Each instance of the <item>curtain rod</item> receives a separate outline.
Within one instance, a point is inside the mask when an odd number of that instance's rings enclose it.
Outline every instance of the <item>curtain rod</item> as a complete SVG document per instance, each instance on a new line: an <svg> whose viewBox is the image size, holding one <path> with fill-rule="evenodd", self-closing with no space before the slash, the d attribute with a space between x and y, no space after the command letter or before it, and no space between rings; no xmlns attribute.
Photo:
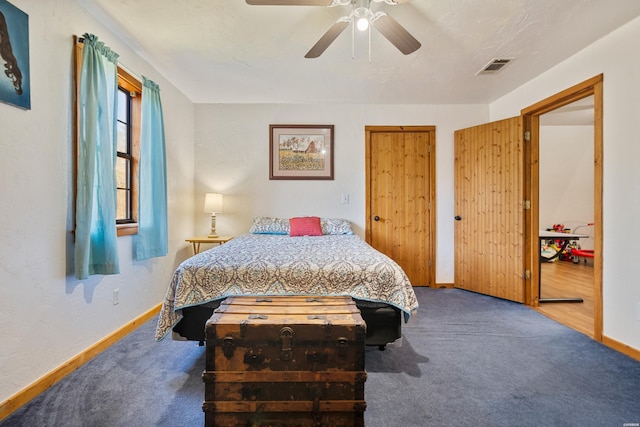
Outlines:
<svg viewBox="0 0 640 427"><path fill-rule="evenodd" d="M136 73L132 71L127 67L124 65L119 61L118 62L118 66L120 67L129 74L141 82L143 81L143 78ZM74 40L79 43L83 43L84 41L84 37L74 35Z"/></svg>

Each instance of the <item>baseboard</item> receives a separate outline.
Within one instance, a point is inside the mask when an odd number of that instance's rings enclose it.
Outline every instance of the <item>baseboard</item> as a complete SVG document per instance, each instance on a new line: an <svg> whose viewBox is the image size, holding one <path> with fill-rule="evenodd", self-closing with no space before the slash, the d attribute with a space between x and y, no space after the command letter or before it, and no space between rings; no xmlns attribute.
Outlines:
<svg viewBox="0 0 640 427"><path fill-rule="evenodd" d="M162 304L157 305L88 348L59 366L0 404L0 421L6 418L18 409L93 358L105 350L116 342L159 313Z"/></svg>
<svg viewBox="0 0 640 427"><path fill-rule="evenodd" d="M607 346L634 359L640 361L640 350L634 348L613 339L603 336L602 339L602 343Z"/></svg>

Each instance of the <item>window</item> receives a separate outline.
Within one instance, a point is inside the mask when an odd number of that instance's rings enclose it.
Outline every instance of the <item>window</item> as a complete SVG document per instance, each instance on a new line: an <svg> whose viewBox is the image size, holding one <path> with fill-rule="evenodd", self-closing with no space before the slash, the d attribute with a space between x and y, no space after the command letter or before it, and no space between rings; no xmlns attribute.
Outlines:
<svg viewBox="0 0 640 427"><path fill-rule="evenodd" d="M131 116L130 112L131 108L131 94L127 91L119 87L117 104L118 108L117 119L117 148L116 169L117 203L116 222L120 224L136 222L133 219L131 205L131 172L133 159L131 147Z"/></svg>
<svg viewBox="0 0 640 427"><path fill-rule="evenodd" d="M138 171L141 106L141 93L142 89L141 82L133 77L122 68L118 67L118 87L117 140L116 178L117 190L117 204L116 221L118 228L118 235L136 234L137 230L138 206Z"/></svg>

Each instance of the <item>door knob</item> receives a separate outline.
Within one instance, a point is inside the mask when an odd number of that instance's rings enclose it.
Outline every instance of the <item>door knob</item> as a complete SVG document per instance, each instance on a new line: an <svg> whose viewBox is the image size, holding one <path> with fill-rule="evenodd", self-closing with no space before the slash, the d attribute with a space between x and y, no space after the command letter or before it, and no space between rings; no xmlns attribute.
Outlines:
<svg viewBox="0 0 640 427"><path fill-rule="evenodd" d="M380 219L380 217L376 215L375 217L374 215L374 221L379 221Z"/></svg>
<svg viewBox="0 0 640 427"><path fill-rule="evenodd" d="M461 216L457 215L453 218L457 221L459 221L463 218Z"/></svg>

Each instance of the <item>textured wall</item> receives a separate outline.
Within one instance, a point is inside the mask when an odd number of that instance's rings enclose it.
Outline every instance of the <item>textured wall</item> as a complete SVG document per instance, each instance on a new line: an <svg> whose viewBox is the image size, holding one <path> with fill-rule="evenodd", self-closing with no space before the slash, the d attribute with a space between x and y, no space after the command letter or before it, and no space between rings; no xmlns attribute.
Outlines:
<svg viewBox="0 0 640 427"><path fill-rule="evenodd" d="M13 4L29 15L32 110L26 111L0 103L0 188L0 284L2 288L0 302L0 328L3 334L0 349L0 402L4 400L160 302L175 266L191 252L183 240L193 232L193 104L92 17L74 0L35 3L27 0L12 0ZM73 190L72 181L73 160L72 143L72 36L92 32L121 55L119 61L136 74L149 77L160 85L166 123L169 214L169 255L144 262L131 262L131 237L118 238L122 274L111 276L92 276L88 280L76 281L69 266L73 266L72 211ZM116 287L120 293L120 303L113 306L112 297Z"/></svg>

